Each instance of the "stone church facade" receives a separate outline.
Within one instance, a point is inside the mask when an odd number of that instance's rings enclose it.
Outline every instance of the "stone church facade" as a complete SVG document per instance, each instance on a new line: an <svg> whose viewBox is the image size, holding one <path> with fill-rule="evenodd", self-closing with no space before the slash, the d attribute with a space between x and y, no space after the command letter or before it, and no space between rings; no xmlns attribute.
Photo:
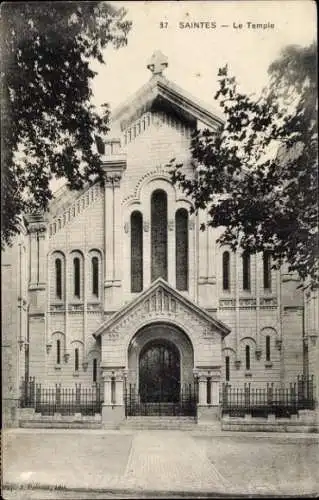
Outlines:
<svg viewBox="0 0 319 500"><path fill-rule="evenodd" d="M281 384L294 381L299 374L315 374L318 363L318 302L315 295L305 295L297 278L285 272L272 270L270 254L243 254L217 245L218 229L200 230L200 224L208 219L204 210L195 216L190 214L191 201L171 181L168 164L172 158L182 162L186 171L192 172L189 149L192 130L204 126L215 129L222 120L201 102L167 79L163 73L168 61L160 54L155 54L148 65L152 77L139 91L113 113L111 134L99 147L105 172L104 185L96 184L79 192L71 192L63 187L56 194L47 214L26 217L16 244L3 255L3 358L8 367L4 382L4 396L7 418L13 420L21 377L33 377L43 385L103 384L102 420L116 422L124 418L124 390L129 384L151 401L174 398L182 386L198 381L198 409L202 418L214 418L218 415L220 386L223 382L238 388L249 382L256 387L265 387L266 383ZM161 390L144 373L161 379ZM171 379L164 380L166 372L170 372ZM160 374L154 364L164 368Z"/></svg>

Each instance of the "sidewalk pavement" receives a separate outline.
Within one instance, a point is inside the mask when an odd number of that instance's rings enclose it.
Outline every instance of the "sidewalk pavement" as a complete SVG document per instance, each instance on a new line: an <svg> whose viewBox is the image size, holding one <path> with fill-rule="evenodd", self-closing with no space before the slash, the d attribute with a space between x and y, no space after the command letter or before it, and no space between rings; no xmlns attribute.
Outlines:
<svg viewBox="0 0 319 500"><path fill-rule="evenodd" d="M78 491L128 492L138 498L148 492L158 495L164 493L187 496L199 495L203 496L266 495L300 495L315 496L319 491L319 436L307 434L257 433L214 433L175 431L134 431L76 430L17 429L4 431L3 457L4 461L3 488L13 487L56 488Z"/></svg>

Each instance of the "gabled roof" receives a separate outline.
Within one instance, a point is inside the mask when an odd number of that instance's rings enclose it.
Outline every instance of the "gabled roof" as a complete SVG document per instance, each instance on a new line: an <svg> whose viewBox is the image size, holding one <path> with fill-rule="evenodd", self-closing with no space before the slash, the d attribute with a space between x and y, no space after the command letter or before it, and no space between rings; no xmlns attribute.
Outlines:
<svg viewBox="0 0 319 500"><path fill-rule="evenodd" d="M128 122L151 108L152 105L159 97L174 108L194 119L199 120L209 127L217 128L223 123L222 117L215 110L192 95L174 83L168 80L161 74L156 74L132 96L113 111L112 116L112 120L121 122L123 129Z"/></svg>
<svg viewBox="0 0 319 500"><path fill-rule="evenodd" d="M167 292L186 307L205 320L209 323L225 337L231 331L225 324L213 317L200 307L188 298L181 294L173 288L161 277L154 281L150 287L144 291L136 298L129 303L125 305L114 314L97 329L93 335L96 339L104 332L110 328L141 303L150 296L158 289L161 288Z"/></svg>

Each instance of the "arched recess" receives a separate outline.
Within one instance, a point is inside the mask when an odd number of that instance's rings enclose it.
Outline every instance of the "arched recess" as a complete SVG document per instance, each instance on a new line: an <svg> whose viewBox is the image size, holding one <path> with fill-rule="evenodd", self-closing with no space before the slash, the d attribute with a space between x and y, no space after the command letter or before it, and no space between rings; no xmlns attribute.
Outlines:
<svg viewBox="0 0 319 500"><path fill-rule="evenodd" d="M54 365L59 368L63 363L63 358L65 351L66 346L65 339L65 335L62 331L56 331L51 334L51 345L52 347L50 351L50 356Z"/></svg>
<svg viewBox="0 0 319 500"><path fill-rule="evenodd" d="M278 338L277 330L272 327L264 327L260 332L260 341L262 353L262 358L265 363L276 363L280 361L280 353L276 344L276 341Z"/></svg>
<svg viewBox="0 0 319 500"><path fill-rule="evenodd" d="M189 247L188 224L189 217L188 212L185 208L179 208L175 214L175 250L176 282L176 287L178 290L185 291L189 288L188 282L189 274Z"/></svg>
<svg viewBox="0 0 319 500"><path fill-rule="evenodd" d="M236 358L236 355L235 350L229 347L226 347L222 349L222 357L223 361L222 374L223 381L227 383L231 383L232 382L234 367L234 362Z"/></svg>
<svg viewBox="0 0 319 500"><path fill-rule="evenodd" d="M94 301L101 301L102 297L102 292L103 288L102 285L103 281L102 276L103 278L102 264L103 260L101 251L97 249L91 249L88 253L88 265L87 295L89 300Z"/></svg>
<svg viewBox="0 0 319 500"><path fill-rule="evenodd" d="M143 217L141 211L134 210L130 216L130 221L131 237L130 244L131 264L130 268L131 276L131 293L139 292L143 290Z"/></svg>
<svg viewBox="0 0 319 500"><path fill-rule="evenodd" d="M79 300L83 301L84 289L84 258L83 253L79 250L74 250L70 252L69 264L68 266L70 271L69 274L69 288L70 292L69 296L70 298L70 302Z"/></svg>
<svg viewBox="0 0 319 500"><path fill-rule="evenodd" d="M154 322L143 327L138 330L131 340L128 347L128 382L136 387L139 387L139 363L140 355L144 348L149 342L158 341L169 342L174 345L179 353L180 363L180 385L193 384L194 353L192 344L186 333L181 329L168 323L158 322Z"/></svg>
<svg viewBox="0 0 319 500"><path fill-rule="evenodd" d="M151 195L151 282L155 281L157 278L161 277L167 281L168 277L168 204L166 191L159 189L155 189Z"/></svg>
<svg viewBox="0 0 319 500"><path fill-rule="evenodd" d="M63 251L56 250L51 253L50 260L50 303L60 302L65 300L65 281L66 271L66 260Z"/></svg>
<svg viewBox="0 0 319 500"><path fill-rule="evenodd" d="M249 372L253 372L256 364L255 352L256 350L256 340L249 336L241 338L240 343L240 358L242 363L242 367L244 371Z"/></svg>
<svg viewBox="0 0 319 500"><path fill-rule="evenodd" d="M75 375L80 373L79 372L82 370L83 358L84 349L83 342L79 340L74 340L70 343L71 349L70 355L71 353L71 355L69 363L73 364L72 365L72 368Z"/></svg>
<svg viewBox="0 0 319 500"><path fill-rule="evenodd" d="M101 381L101 370L100 366L101 362L101 354L99 350L95 348L90 350L87 356L88 363L88 367L89 381L92 383L100 383Z"/></svg>
<svg viewBox="0 0 319 500"><path fill-rule="evenodd" d="M229 292L230 290L230 264L231 266L230 259L230 252L228 251L224 251L222 255L222 281L223 291Z"/></svg>

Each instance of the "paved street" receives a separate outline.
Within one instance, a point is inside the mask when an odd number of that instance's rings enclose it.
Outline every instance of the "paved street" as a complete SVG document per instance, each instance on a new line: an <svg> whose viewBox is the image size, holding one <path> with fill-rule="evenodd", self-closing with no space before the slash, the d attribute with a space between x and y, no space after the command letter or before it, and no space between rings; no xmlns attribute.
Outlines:
<svg viewBox="0 0 319 500"><path fill-rule="evenodd" d="M191 496L228 494L315 495L319 490L319 435L278 435L222 433L214 435L176 431L130 431L18 429L4 432L3 458L4 462L3 486L43 488L59 488L55 491L46 491L46 496L37 496L30 490L7 491L5 498L88 498L86 491L94 490L95 494L89 498L100 498L103 490L104 498L123 497L129 498L147 496L148 492L159 494L166 492L176 497L178 493ZM72 497L66 489L77 491Z"/></svg>

